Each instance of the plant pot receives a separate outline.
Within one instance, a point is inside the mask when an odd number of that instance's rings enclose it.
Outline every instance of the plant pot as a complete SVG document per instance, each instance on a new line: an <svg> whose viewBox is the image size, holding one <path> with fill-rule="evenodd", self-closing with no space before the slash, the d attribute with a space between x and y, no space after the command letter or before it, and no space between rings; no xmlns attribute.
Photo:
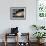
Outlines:
<svg viewBox="0 0 46 46"><path fill-rule="evenodd" d="M43 43L45 39L39 39L36 41L40 44Z"/></svg>
<svg viewBox="0 0 46 46"><path fill-rule="evenodd" d="M46 39L40 39L40 43L44 43L44 40Z"/></svg>
<svg viewBox="0 0 46 46"><path fill-rule="evenodd" d="M37 43L40 43L40 39L37 39Z"/></svg>

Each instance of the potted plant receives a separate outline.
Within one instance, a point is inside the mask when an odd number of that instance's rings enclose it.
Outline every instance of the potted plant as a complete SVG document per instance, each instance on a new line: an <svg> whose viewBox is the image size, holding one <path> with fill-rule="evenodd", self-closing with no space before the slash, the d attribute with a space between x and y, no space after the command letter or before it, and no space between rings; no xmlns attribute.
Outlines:
<svg viewBox="0 0 46 46"><path fill-rule="evenodd" d="M42 38L46 38L43 36L46 36L46 33L44 32L35 32L33 35L36 37L38 42L40 43L40 41Z"/></svg>

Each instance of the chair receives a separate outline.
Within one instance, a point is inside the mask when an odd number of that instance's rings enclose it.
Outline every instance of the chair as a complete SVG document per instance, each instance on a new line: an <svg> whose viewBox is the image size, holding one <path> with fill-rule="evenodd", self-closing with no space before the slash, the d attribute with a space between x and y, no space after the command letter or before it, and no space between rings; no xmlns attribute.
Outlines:
<svg viewBox="0 0 46 46"><path fill-rule="evenodd" d="M8 44L7 39L8 38L12 37L13 39L13 36L17 36L15 39L16 41L16 46L18 46L18 31L18 27L14 28L11 28L11 33L5 33L5 46L9 45Z"/></svg>
<svg viewBox="0 0 46 46"><path fill-rule="evenodd" d="M30 46L29 37L29 33L21 33L21 37L23 37L21 39L25 41L23 41L19 42L19 46ZM25 39L26 40L24 40L24 39Z"/></svg>
<svg viewBox="0 0 46 46"><path fill-rule="evenodd" d="M14 35L7 33L5 35L5 46L9 45L8 44L7 39L11 37L12 36L17 36L15 39L16 41L16 45L14 46L18 46L18 39L18 34L12 34Z"/></svg>

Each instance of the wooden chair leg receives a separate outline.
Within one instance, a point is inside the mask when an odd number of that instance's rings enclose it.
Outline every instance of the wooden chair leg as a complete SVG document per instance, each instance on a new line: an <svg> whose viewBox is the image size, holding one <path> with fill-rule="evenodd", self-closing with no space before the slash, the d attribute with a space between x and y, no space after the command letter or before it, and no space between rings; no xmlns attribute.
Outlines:
<svg viewBox="0 0 46 46"><path fill-rule="evenodd" d="M7 42L5 40L5 46L7 46Z"/></svg>
<svg viewBox="0 0 46 46"><path fill-rule="evenodd" d="M18 33L17 35L17 46L18 46Z"/></svg>
<svg viewBox="0 0 46 46"><path fill-rule="evenodd" d="M18 46L18 35L17 33L16 41L16 45L14 46Z"/></svg>
<svg viewBox="0 0 46 46"><path fill-rule="evenodd" d="M5 46L7 46L7 32L5 35L5 40L4 43L5 41Z"/></svg>

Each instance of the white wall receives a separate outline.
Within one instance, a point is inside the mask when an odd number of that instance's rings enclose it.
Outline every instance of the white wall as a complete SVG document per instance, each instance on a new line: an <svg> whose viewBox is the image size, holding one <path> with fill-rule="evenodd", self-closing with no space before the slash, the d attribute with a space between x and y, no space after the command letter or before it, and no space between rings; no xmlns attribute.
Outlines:
<svg viewBox="0 0 46 46"><path fill-rule="evenodd" d="M33 24L36 24L36 0L0 0L0 34L4 33L6 30L12 27L17 27L15 26L19 27L19 31L22 32L30 32L31 36L32 35L32 31L33 32L31 28L29 27ZM26 7L26 20L10 20L10 7ZM7 30L7 32L8 32L8 31Z"/></svg>

